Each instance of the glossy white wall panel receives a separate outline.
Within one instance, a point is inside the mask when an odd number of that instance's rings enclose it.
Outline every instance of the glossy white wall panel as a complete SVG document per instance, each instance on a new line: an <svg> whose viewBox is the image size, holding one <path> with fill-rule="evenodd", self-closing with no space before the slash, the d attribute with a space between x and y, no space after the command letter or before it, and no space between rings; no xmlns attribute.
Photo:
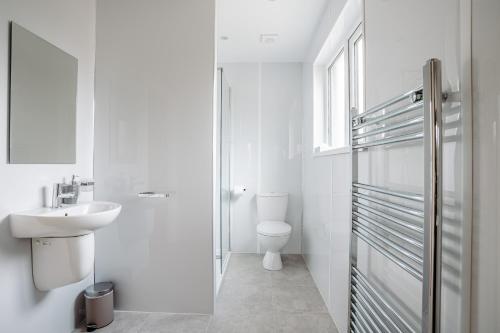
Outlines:
<svg viewBox="0 0 500 333"><path fill-rule="evenodd" d="M373 80L377 79L383 83L366 90L366 102L368 108L386 100L388 96L395 96L405 91L418 87L422 82L422 67L425 61L433 57L441 59L443 63L443 88L450 86L457 88L459 81L460 55L459 0L449 0L436 2L428 1L433 10L427 10L425 1L422 6L415 7L411 1L394 1L366 0L365 5L365 30L367 42L371 49L366 51L366 73L367 79ZM379 58L383 52L384 58ZM394 30L394 26L400 27ZM391 20L386 19L391 16Z"/></svg>
<svg viewBox="0 0 500 333"><path fill-rule="evenodd" d="M403 144L389 148L385 147L381 149L374 148L367 151L358 152L358 174L354 179L361 183L390 188L396 190L422 194L424 185L423 178L423 150L420 144ZM421 283L394 263L372 248L367 246L364 241L355 239L352 247L356 249L358 262L357 267L369 277L371 282L375 283L390 296L392 303L403 311L410 325L417 331L420 324L421 302ZM411 202L406 201L402 203L410 206Z"/></svg>
<svg viewBox="0 0 500 333"><path fill-rule="evenodd" d="M499 241L500 237L499 214L500 199L499 195L500 183L499 167L500 163L500 145L498 133L500 110L500 46L495 42L500 34L500 2L493 0L472 0L472 12L473 104L473 122L474 186L473 239L471 325L471 332L500 332L500 248Z"/></svg>
<svg viewBox="0 0 500 333"><path fill-rule="evenodd" d="M390 149L380 148L376 147L369 151L363 151L358 154L358 163L361 167L358 170L357 178L360 183L371 184L377 186L385 186L390 187L395 190L407 191L422 194L424 186L423 163L423 151L422 144L418 143L410 143L391 147Z"/></svg>
<svg viewBox="0 0 500 333"><path fill-rule="evenodd" d="M461 81L467 71L468 54L464 45L467 45L466 24L462 16L463 2L456 0L450 0L438 2L425 1L417 7L410 1L394 1L366 0L365 5L366 64L366 103L369 108L385 100L416 87L422 83L422 67L428 58L440 58L443 65L443 89L454 96L444 105L445 141L443 152L443 183L445 207L444 214L442 317L442 332L457 332L467 328L468 262L467 236L465 233L470 222L465 218L468 202L463 200L467 195L463 188L465 181L471 177L464 173L466 147L461 140L468 139L465 135L468 124L463 122L468 111L455 101L464 101L468 94L466 82ZM421 144L388 149L383 152L363 153L361 165L366 165L367 170L359 172L361 178L376 184L398 189L422 193L423 185L423 162ZM404 295L405 285L412 283L411 277L399 270L391 276L400 276L399 283L391 283L392 291L395 295ZM416 297L407 297L403 301L412 313L420 314L420 295ZM380 279L387 279L382 267L389 265L378 259L369 268L372 273L380 272ZM373 261L375 254L366 253ZM453 119L459 119L453 124L449 121ZM392 20L386 20L389 14Z"/></svg>
<svg viewBox="0 0 500 333"><path fill-rule="evenodd" d="M313 156L313 115L315 94L313 90L314 80L313 74L315 70L313 63L317 58L319 53L333 26L337 21L343 30L348 31L355 28L361 17L361 1L351 1L347 10L343 12L345 1L331 1L329 6L311 42L310 52L303 66L303 174L302 182L303 200L303 218L302 251L308 267L313 277L335 323L340 332L348 332L349 253L351 224L350 219L351 196L350 192L351 182L351 153L322 156ZM350 22L346 17L354 18L357 14L358 21ZM342 11L345 19L338 19ZM337 38L339 33L330 41Z"/></svg>
<svg viewBox="0 0 500 333"><path fill-rule="evenodd" d="M33 331L63 333L71 331L75 326L75 322L81 319L80 315L75 316L75 305L79 293L92 282L91 276L77 283L47 292L37 291L33 283L30 240L15 239L11 235L8 219L9 213L40 207L51 201L47 197L44 187L52 188L53 183L62 181L65 176L68 181L73 173L92 178L93 135L92 131L94 82L95 1L77 0L68 1L62 0L34 1L26 0L0 1L0 73L0 116L0 293L0 327L3 332L28 332ZM66 165L12 165L6 164L8 153L7 149L8 77L8 34L9 23L12 20L78 58L77 127L77 153L76 164ZM88 201L92 197L87 195L83 199Z"/></svg>
<svg viewBox="0 0 500 333"><path fill-rule="evenodd" d="M463 27L458 24L462 11L460 2L451 0L445 3L429 4L434 9L428 13L423 6L409 11L408 8L414 8L413 4L397 1L383 1L367 0L365 11L366 18L365 35L367 43L366 52L367 79L366 86L368 108L400 93L418 86L422 80L422 66L427 58L438 57L443 60L445 89L456 91L460 86L461 70L466 67L466 59L462 57L463 47L460 33ZM418 167L423 156L421 148L412 144L387 151L377 151L360 154L360 163L371 167L359 170L359 180L370 183L418 193L423 190L423 169ZM448 141L444 149L446 174L444 180L447 202L456 205L447 208L447 233L453 239L461 239L464 223L456 227L449 222L454 219L461 221L464 213L459 208L463 199L462 183L464 175L462 167L464 146ZM307 254L309 244L315 242L331 248L340 245L332 239L327 243L313 237L309 229L310 218L307 214L309 202L306 189L312 178L307 176L308 148L312 146L312 78L307 79L312 73L311 65L307 63L304 67L304 170L303 181L304 195L303 248L308 264L316 280L319 275ZM466 283L466 278L457 282L463 294L455 290L456 280L449 284L445 283L443 294L444 304L445 331L452 331L461 325L460 319L465 318L461 312L461 305L465 300L466 289L461 283ZM395 294L406 295L401 289L407 285L415 284L411 277L405 277L403 272L376 253L361 247L361 263L375 275L380 274L380 280L392 281L395 276L387 276L387 272L397 271L404 276L392 284L399 291ZM343 262L337 248L331 252L330 269L330 294L328 302L333 317L341 331L345 331L347 326L347 318L338 314L337 310L346 304L335 305L335 294L342 291L335 276L336 265ZM309 61L314 61L322 42L336 19L335 15L326 13L311 46ZM462 269L460 265L466 262L463 243L447 242L448 249L453 256L446 255L444 260L447 268ZM420 293L407 299L408 315L414 318L420 311ZM350 209L348 204L344 207L334 199L343 197L334 193L332 200L332 220L336 220L339 214L336 210ZM457 128L447 131L448 140L457 140L449 135L457 133ZM333 156L333 176L339 171L335 168L337 156ZM457 253L463 261L453 261ZM444 274L449 276L453 270L446 269ZM346 178L344 185L348 187L351 180ZM448 106L447 114L452 113L452 109ZM386 270L393 265L393 270ZM393 30L394 26L401 27ZM388 14L392 19L388 21ZM413 321L418 325L418 320ZM323 175L323 179L329 179Z"/></svg>
<svg viewBox="0 0 500 333"><path fill-rule="evenodd" d="M212 176L214 53L214 1L141 1L104 1L97 4L97 17L95 155L96 199L120 202L123 206L123 212L114 224L96 234L96 277L98 281L111 280L116 283L116 307L122 310L211 313L213 305ZM143 191L175 192L170 199L139 199L136 194ZM179 29L184 30L179 41ZM192 22L197 22L195 30Z"/></svg>
<svg viewBox="0 0 500 333"><path fill-rule="evenodd" d="M348 325L348 313L350 273L350 262L349 257L351 226L351 205L350 180L352 179L351 170L351 154L341 154L333 158L332 179L332 208L330 252L330 302L329 307L333 317L339 330L343 332L347 331Z"/></svg>
<svg viewBox="0 0 500 333"><path fill-rule="evenodd" d="M300 253L302 205L301 190L301 162L302 120L302 65L297 63L277 64L261 64L261 95L260 140L259 188L259 192L289 192L286 222L292 226L292 233L288 242L281 252L288 253Z"/></svg>
<svg viewBox="0 0 500 333"><path fill-rule="evenodd" d="M315 61L324 45L324 43L338 19L341 12L348 1L349 0L337 0L335 1L329 1L324 11L323 15L321 19L318 23L316 30L310 42L307 53L305 57L304 64L309 64ZM361 0L355 0L350 3L357 3L361 4Z"/></svg>
<svg viewBox="0 0 500 333"><path fill-rule="evenodd" d="M313 138L313 65L305 63L303 67L303 145L304 149L303 156L302 191L303 199L303 215L302 252L307 265L340 333L347 331L347 313L349 278L349 247L350 225L350 204L351 154L345 154L315 157L312 152Z"/></svg>
<svg viewBox="0 0 500 333"><path fill-rule="evenodd" d="M421 282L406 272L401 270L401 268L392 261L388 259L362 241L358 242L354 241L358 255L357 267L363 272L369 272L367 275L371 283L375 285L379 291L383 291L384 296L404 317L408 323L417 333L421 324L421 294L422 286Z"/></svg>
<svg viewBox="0 0 500 333"><path fill-rule="evenodd" d="M253 253L257 251L256 224L257 219L255 195L258 191L258 148L260 95L259 88L259 65L255 63L223 64L224 72L231 88L231 129L232 133L231 166L231 186L244 186L247 190L241 196L232 198L231 203L231 251L236 252Z"/></svg>
<svg viewBox="0 0 500 333"><path fill-rule="evenodd" d="M319 158L303 162L303 220L302 251L306 262L315 282L327 305L330 305L330 232L332 217L332 163L330 158Z"/></svg>
<svg viewBox="0 0 500 333"><path fill-rule="evenodd" d="M233 197L231 205L231 251L255 253L260 250L256 235L257 218L255 196L258 192L286 192L290 193L287 214L287 222L293 227L292 236L282 252L289 253L300 253L301 215L301 120L302 105L301 100L302 71L301 64L291 63L283 64L229 63L222 66L231 87L232 144L231 159L232 186L245 186L248 190L237 198Z"/></svg>

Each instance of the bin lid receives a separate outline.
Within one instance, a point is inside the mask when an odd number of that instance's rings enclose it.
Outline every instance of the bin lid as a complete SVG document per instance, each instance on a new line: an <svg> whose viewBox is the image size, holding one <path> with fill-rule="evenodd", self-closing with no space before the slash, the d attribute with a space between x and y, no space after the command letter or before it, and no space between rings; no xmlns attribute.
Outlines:
<svg viewBox="0 0 500 333"><path fill-rule="evenodd" d="M113 290L113 283L111 282L101 282L88 286L85 290L85 295L90 297L94 297L101 296L107 294Z"/></svg>

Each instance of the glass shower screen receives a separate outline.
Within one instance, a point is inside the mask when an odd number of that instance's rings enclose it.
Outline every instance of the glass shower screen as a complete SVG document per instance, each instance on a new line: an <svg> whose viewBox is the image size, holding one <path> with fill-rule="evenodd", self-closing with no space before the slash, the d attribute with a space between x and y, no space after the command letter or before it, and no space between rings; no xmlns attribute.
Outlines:
<svg viewBox="0 0 500 333"><path fill-rule="evenodd" d="M217 136L218 140L218 154L217 158L218 164L218 186L220 202L219 203L219 220L218 231L216 237L216 253L218 274L222 274L227 261L230 248L230 199L231 195L230 176L230 161L231 139L230 96L230 87L224 75L223 69L219 67L218 72L217 92L218 120Z"/></svg>

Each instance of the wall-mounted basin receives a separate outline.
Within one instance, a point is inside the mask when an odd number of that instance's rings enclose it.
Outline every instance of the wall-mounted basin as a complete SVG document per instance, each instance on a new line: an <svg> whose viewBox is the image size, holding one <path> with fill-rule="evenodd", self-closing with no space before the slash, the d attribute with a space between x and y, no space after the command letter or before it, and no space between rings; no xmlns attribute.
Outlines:
<svg viewBox="0 0 500 333"><path fill-rule="evenodd" d="M121 210L121 205L116 203L95 201L93 202L70 205L60 208L43 208L11 214L10 219L11 232L15 238L31 238L32 248L33 277L35 285L39 290L46 291L80 281L90 274L93 268L95 243L94 238L94 231L110 224L117 218Z"/></svg>
<svg viewBox="0 0 500 333"><path fill-rule="evenodd" d="M94 201L58 208L43 208L11 214L10 219L11 230L14 237L19 238L63 237L70 237L86 235L113 222L119 214L121 210L121 205L116 203Z"/></svg>

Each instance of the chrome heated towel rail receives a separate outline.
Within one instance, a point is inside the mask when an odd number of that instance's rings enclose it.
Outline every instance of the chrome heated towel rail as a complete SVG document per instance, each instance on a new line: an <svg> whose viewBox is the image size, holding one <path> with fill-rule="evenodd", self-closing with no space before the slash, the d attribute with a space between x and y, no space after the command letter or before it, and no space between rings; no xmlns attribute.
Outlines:
<svg viewBox="0 0 500 333"><path fill-rule="evenodd" d="M441 65L438 59L429 59L423 68L423 86L387 101L361 114L353 115L351 131L353 158L352 209L352 238L357 241L351 243L350 332L439 332L440 321L441 242L442 196L442 114ZM388 188L361 183L355 178L361 152L376 148L380 149L405 143L410 144L423 144L424 191L420 194L398 191ZM357 243L359 239L388 259L422 283L422 310L420 328L411 325L399 309L388 301L388 296L357 267Z"/></svg>

